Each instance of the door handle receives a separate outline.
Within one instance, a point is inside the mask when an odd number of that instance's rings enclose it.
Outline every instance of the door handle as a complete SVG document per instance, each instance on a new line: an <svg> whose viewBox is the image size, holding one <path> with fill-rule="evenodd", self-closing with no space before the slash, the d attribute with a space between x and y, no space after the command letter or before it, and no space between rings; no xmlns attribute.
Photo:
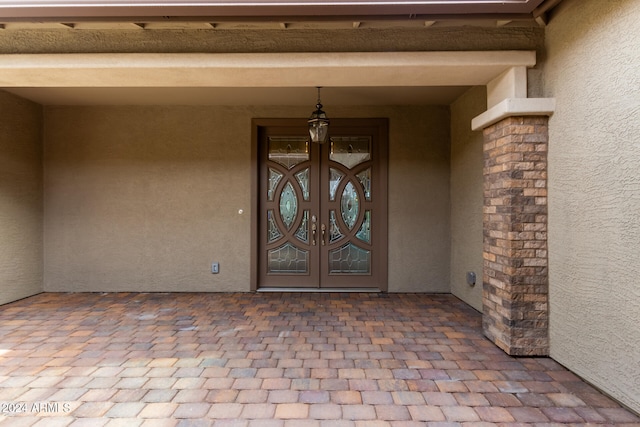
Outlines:
<svg viewBox="0 0 640 427"><path fill-rule="evenodd" d="M312 232L312 245L315 246L316 244L317 224L316 225L317 219L316 215L312 215L311 220L312 224L311 228Z"/></svg>
<svg viewBox="0 0 640 427"><path fill-rule="evenodd" d="M324 245L325 245L325 238L326 226L327 225L323 224L321 226L321 244Z"/></svg>
<svg viewBox="0 0 640 427"><path fill-rule="evenodd" d="M314 222L312 225L312 245L315 246L316 244L316 238L317 226Z"/></svg>

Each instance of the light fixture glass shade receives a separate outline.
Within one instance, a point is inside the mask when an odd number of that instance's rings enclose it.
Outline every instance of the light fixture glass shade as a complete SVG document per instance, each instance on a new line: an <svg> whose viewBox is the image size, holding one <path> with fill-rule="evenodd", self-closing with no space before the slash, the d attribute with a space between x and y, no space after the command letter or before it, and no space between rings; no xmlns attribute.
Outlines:
<svg viewBox="0 0 640 427"><path fill-rule="evenodd" d="M322 109L322 105L320 101L320 88L318 88L318 102L316 106L316 110L312 114L308 121L309 131L310 137L312 142L317 143L323 144L327 141L329 121L327 118L326 114Z"/></svg>

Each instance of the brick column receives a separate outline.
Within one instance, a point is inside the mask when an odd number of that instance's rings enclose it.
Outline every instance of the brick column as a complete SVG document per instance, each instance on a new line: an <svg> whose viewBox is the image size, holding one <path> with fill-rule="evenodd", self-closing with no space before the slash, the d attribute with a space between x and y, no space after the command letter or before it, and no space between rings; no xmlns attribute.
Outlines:
<svg viewBox="0 0 640 427"><path fill-rule="evenodd" d="M484 197L483 220L484 235L483 302L483 327L485 335L508 354L522 356L545 356L549 353L548 323L547 202L547 176L548 116L516 116L506 118L484 129Z"/></svg>

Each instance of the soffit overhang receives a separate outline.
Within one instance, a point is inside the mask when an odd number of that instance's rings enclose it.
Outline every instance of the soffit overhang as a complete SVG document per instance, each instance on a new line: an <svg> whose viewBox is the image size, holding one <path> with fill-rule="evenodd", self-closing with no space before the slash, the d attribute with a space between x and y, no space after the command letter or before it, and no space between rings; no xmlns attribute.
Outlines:
<svg viewBox="0 0 640 427"><path fill-rule="evenodd" d="M315 0L311 1L289 0L175 0L169 1L147 0L125 1L119 0L0 0L0 19L4 21L51 20L75 22L106 19L113 20L209 20L213 18L271 19L275 17L294 17L307 19L352 17L397 17L402 16L415 18L428 17L435 19L451 19L455 17L471 18L476 17L498 17L516 19L532 19L560 1L556 0L353 0Z"/></svg>

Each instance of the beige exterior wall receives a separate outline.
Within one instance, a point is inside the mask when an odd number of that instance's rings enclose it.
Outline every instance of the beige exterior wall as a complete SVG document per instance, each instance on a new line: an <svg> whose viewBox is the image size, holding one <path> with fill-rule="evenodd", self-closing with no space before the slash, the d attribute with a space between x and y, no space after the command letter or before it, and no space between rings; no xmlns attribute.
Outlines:
<svg viewBox="0 0 640 427"><path fill-rule="evenodd" d="M407 27L391 25L387 27L364 26L354 31L350 22L344 29L332 29L333 25L311 24L294 25L284 30L278 29L271 23L267 24L268 30L246 23L237 23L237 28L221 26L214 29L185 30L178 25L175 29L150 29L143 31L139 29L100 30L63 28L15 29L0 32L0 54L55 53L99 53L120 52L124 53L181 52L259 53L268 52L361 52L495 50L533 50L543 48L545 30L535 25L522 27L487 27L468 25L461 26Z"/></svg>
<svg viewBox="0 0 640 427"><path fill-rule="evenodd" d="M49 291L76 290L249 290L250 196L250 118L255 117L307 117L311 104L303 108L201 107L110 108L54 107L46 108L45 219L45 289ZM387 23L353 29L351 24L338 28L332 23L305 23L282 30L269 24L229 23L213 29L156 28L138 29L86 29L40 26L0 30L0 54L55 53L306 52L400 52L481 50L542 50L545 30L537 26L512 26L440 25L429 27ZM452 265L449 258L461 248L451 251L450 182L467 175L449 175L449 109L437 107L390 107L342 108L325 106L330 116L389 117L391 138L389 188L389 291L449 292L453 268L468 270L467 250ZM36 229L21 219L10 226L28 234ZM221 274L209 274L211 260L221 262ZM13 270L9 273L11 288L22 289ZM12 246L4 245L3 257L15 257ZM17 299L23 292L4 294L2 298ZM455 231L464 219L454 215ZM460 288L455 294L467 298ZM454 151L457 160L466 158Z"/></svg>
<svg viewBox="0 0 640 427"><path fill-rule="evenodd" d="M550 319L551 357L636 411L640 412L640 299L640 175L637 170L640 163L640 73L638 59L640 55L640 11L637 0L564 0L547 30L547 60L545 66L545 95L557 98L557 109L550 122L549 169L549 231Z"/></svg>
<svg viewBox="0 0 640 427"><path fill-rule="evenodd" d="M45 112L45 291L250 291L251 193L251 119L263 117L306 117L310 107L46 107ZM328 106L324 109L333 117L389 117L390 123L389 190L389 291L448 292L449 190L449 142L448 109L444 107L379 107L343 108ZM213 261L220 262L220 274L211 274L210 266Z"/></svg>
<svg viewBox="0 0 640 427"><path fill-rule="evenodd" d="M42 292L43 259L42 254L42 158L41 131L42 112L39 106L28 101L0 91L0 304L2 304Z"/></svg>
<svg viewBox="0 0 640 427"><path fill-rule="evenodd" d="M469 90L451 105L451 256L450 281L452 293L479 311L482 311L483 269L483 135L481 131L472 131L470 124L472 119L485 111L487 107L486 87L476 87ZM476 286L467 285L466 272L476 272Z"/></svg>
<svg viewBox="0 0 640 427"><path fill-rule="evenodd" d="M449 279L450 215L449 175L450 153L449 109L445 107L405 108L392 109L395 113L390 120L389 181L389 292L450 292Z"/></svg>

